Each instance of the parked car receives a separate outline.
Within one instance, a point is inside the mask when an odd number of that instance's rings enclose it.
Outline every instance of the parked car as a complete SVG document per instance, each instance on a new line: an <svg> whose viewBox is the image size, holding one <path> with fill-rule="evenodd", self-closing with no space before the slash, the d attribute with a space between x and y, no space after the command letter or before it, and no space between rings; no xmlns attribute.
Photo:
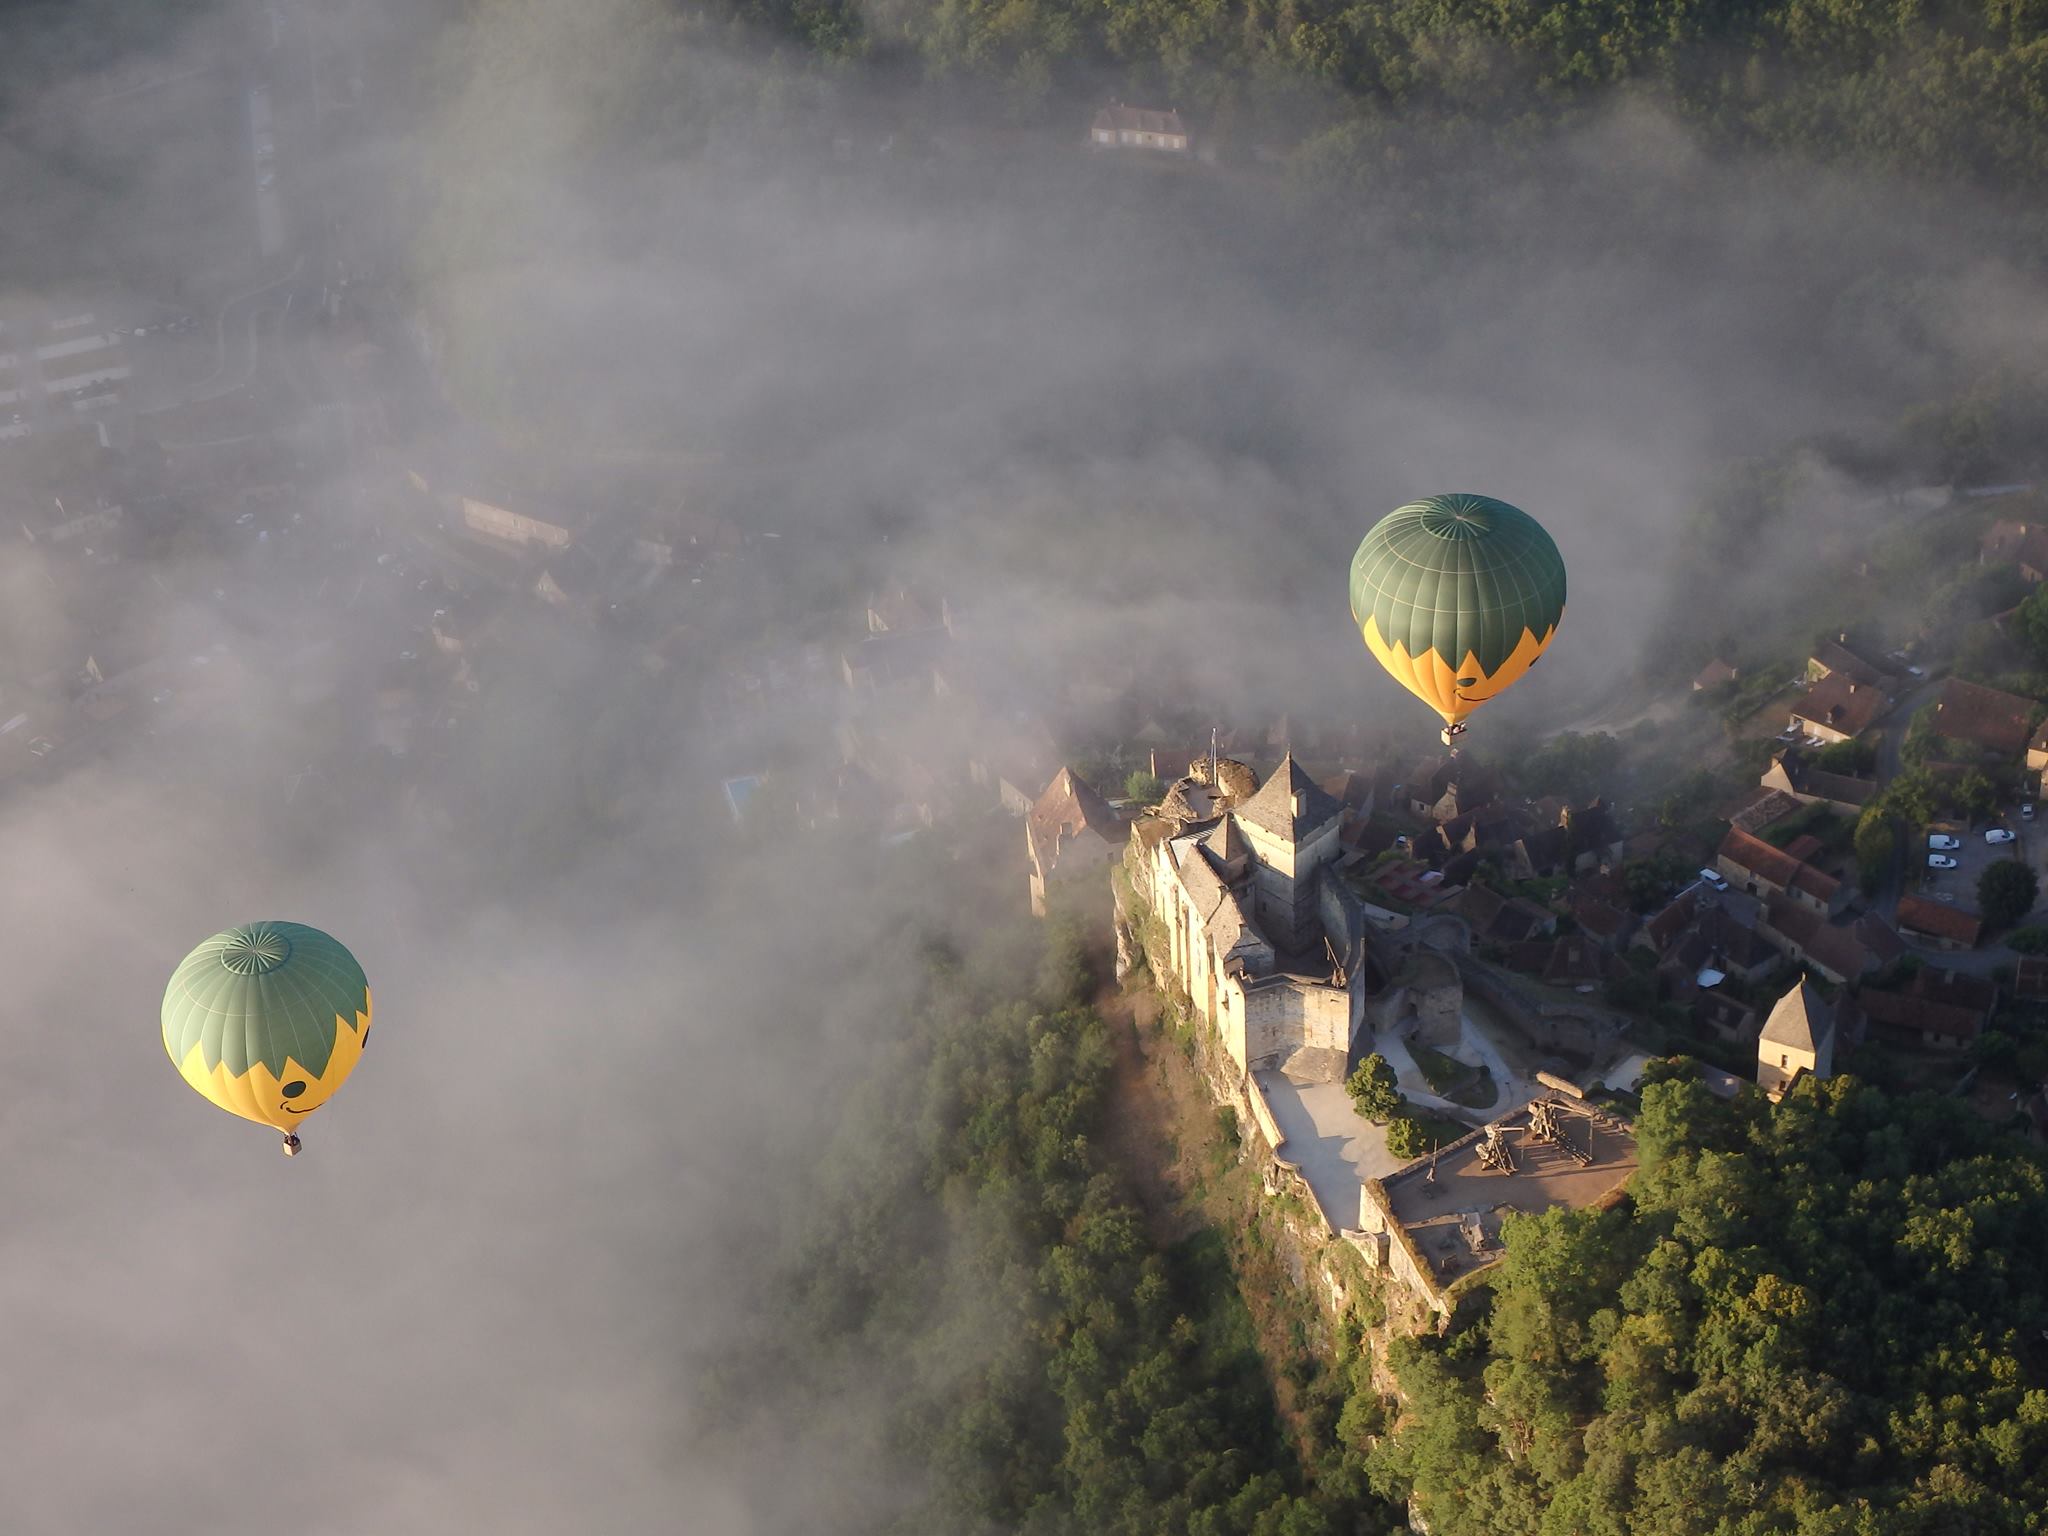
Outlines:
<svg viewBox="0 0 2048 1536"><path fill-rule="evenodd" d="M1719 872L1711 868L1702 867L1698 872L1699 879L1701 883L1716 891L1725 891L1729 889L1729 883Z"/></svg>
<svg viewBox="0 0 2048 1536"><path fill-rule="evenodd" d="M2034 816L2034 805L2031 801L2022 804L2020 811L2021 818L2024 820L2032 820Z"/></svg>
<svg viewBox="0 0 2048 1536"><path fill-rule="evenodd" d="M1950 855L1935 853L1930 853L1927 858L1928 867L1939 870L1952 870L1958 868L1958 860Z"/></svg>
<svg viewBox="0 0 2048 1536"><path fill-rule="evenodd" d="M2016 833L2008 829L2000 828L1995 828L1986 830L1984 837L1986 844L2006 844L2016 841Z"/></svg>
<svg viewBox="0 0 2048 1536"><path fill-rule="evenodd" d="M1929 834L1927 841L1927 845L1930 850L1953 851L1959 849L1961 845L1960 840L1955 836L1943 834Z"/></svg>

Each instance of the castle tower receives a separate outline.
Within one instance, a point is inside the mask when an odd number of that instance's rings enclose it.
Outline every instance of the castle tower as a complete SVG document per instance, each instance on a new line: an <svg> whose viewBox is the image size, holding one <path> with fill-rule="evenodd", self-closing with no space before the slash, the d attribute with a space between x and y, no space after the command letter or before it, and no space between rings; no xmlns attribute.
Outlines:
<svg viewBox="0 0 2048 1536"><path fill-rule="evenodd" d="M1230 813L1246 841L1255 869L1256 910L1260 925L1279 949L1298 952L1315 944L1322 930L1317 916L1316 872L1337 856L1342 806L1296 763L1290 752L1262 787Z"/></svg>

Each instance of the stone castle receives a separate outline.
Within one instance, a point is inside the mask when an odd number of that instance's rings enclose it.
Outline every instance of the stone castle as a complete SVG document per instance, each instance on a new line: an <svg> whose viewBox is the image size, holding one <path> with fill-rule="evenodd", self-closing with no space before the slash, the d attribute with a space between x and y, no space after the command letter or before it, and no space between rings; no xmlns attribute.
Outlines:
<svg viewBox="0 0 2048 1536"><path fill-rule="evenodd" d="M1373 993L1365 908L1332 869L1339 855L1343 804L1317 784L1289 754L1262 786L1248 765L1213 754L1173 785L1157 810L1133 827L1130 866L1135 887L1164 929L1165 958L1198 1012L1243 1073L1284 1067L1297 1079L1341 1080Z"/></svg>

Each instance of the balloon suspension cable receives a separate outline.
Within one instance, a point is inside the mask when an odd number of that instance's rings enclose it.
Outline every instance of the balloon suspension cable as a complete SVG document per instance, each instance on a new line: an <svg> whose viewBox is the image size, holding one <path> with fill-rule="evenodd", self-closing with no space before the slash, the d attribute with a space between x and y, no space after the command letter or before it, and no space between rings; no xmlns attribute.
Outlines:
<svg viewBox="0 0 2048 1536"><path fill-rule="evenodd" d="M296 1157L301 1150L302 1145L300 1137L294 1132L287 1132L284 1137L282 1148L283 1153L288 1157Z"/></svg>

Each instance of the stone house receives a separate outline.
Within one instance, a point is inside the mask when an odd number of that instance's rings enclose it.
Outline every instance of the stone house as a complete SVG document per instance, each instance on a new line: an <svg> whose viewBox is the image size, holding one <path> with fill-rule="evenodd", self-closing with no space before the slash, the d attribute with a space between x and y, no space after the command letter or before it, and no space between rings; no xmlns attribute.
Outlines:
<svg viewBox="0 0 2048 1536"><path fill-rule="evenodd" d="M1737 888L1758 896L1780 895L1826 918L1841 910L1849 896L1842 882L1812 866L1792 848L1780 849L1747 832L1732 827L1718 849L1717 866L1721 875ZM1800 840L1817 851L1818 845L1810 839Z"/></svg>
<svg viewBox="0 0 2048 1536"><path fill-rule="evenodd" d="M2027 581L2038 584L2048 577L2048 526L2000 519L1980 540L1980 565L2011 564L2016 566Z"/></svg>
<svg viewBox="0 0 2048 1536"><path fill-rule="evenodd" d="M1897 678L1890 670L1870 661L1849 647L1847 634L1843 633L1833 640L1824 640L1817 645L1807 661L1806 674L1808 682L1819 682L1830 676L1841 675L1852 681L1888 692L1896 686Z"/></svg>
<svg viewBox="0 0 2048 1536"><path fill-rule="evenodd" d="M1977 915L1916 895L1901 895L1897 909L1897 923L1902 933L1918 941L1945 950L1967 950L1975 948L1982 935L1982 920Z"/></svg>
<svg viewBox="0 0 2048 1536"><path fill-rule="evenodd" d="M1056 888L1067 886L1098 892L1107 885L1107 868L1120 851L1126 834L1124 825L1101 795L1069 767L1063 767L1027 813L1025 823L1031 910L1034 916L1044 917Z"/></svg>
<svg viewBox="0 0 2048 1536"><path fill-rule="evenodd" d="M1853 739L1865 731L1890 709L1891 698L1874 684L1862 682L1842 672L1830 672L1812 687L1789 711L1789 726L1823 742L1832 743Z"/></svg>
<svg viewBox="0 0 2048 1536"><path fill-rule="evenodd" d="M1136 149L1162 153L1186 154L1190 147L1190 135L1177 111L1139 108L1113 103L1097 111L1092 122L1089 139L1092 147Z"/></svg>
<svg viewBox="0 0 2048 1536"><path fill-rule="evenodd" d="M1759 780L1759 788L1784 792L1803 805L1823 804L1840 815L1856 817L1875 795L1879 786L1874 781L1823 771L1813 766L1809 757L1795 747L1775 755Z"/></svg>
<svg viewBox="0 0 2048 1536"><path fill-rule="evenodd" d="M1929 966L1916 973L1904 987L1892 990L1861 989L1854 1004L1863 1026L1899 1043L1943 1050L1964 1050L1976 1040L1988 1022L1996 1000L1996 987L1988 980Z"/></svg>
<svg viewBox="0 0 2048 1536"><path fill-rule="evenodd" d="M1415 816L1438 822L1448 821L1491 804L1496 797L1495 775L1455 753L1441 758L1424 760L1411 771L1406 787L1410 812Z"/></svg>
<svg viewBox="0 0 2048 1536"><path fill-rule="evenodd" d="M1780 1100L1803 1073L1822 1079L1831 1077L1836 1039L1835 1010L1804 977L1800 979L1773 1007L1757 1040L1757 1082L1773 1102Z"/></svg>
<svg viewBox="0 0 2048 1536"><path fill-rule="evenodd" d="M2035 704L2029 699L1951 677L1944 682L1929 724L1942 737L1970 744L1997 758L2016 758L2026 749L2031 738L2030 727Z"/></svg>
<svg viewBox="0 0 2048 1536"><path fill-rule="evenodd" d="M1717 657L1709 661L1693 679L1691 687L1694 692L1708 691L1739 680L1739 669Z"/></svg>

